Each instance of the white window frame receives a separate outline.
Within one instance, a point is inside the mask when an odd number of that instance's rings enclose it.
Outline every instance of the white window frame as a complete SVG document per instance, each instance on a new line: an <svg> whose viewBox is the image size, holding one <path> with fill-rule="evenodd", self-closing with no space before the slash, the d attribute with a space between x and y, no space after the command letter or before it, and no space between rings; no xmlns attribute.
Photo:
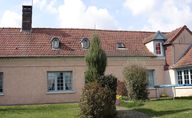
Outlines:
<svg viewBox="0 0 192 118"><path fill-rule="evenodd" d="M186 68L188 69L184 68L186 69L178 69L177 72L177 84L182 85L188 84L192 84L192 68ZM179 83L178 80L179 82L178 78L179 74L178 76L178 71L181 71L182 75L182 84L179 84ZM187 79L189 82L190 83L186 83L186 76L189 78ZM184 71L188 71L188 73L186 74L184 74Z"/></svg>
<svg viewBox="0 0 192 118"><path fill-rule="evenodd" d="M63 93L68 92L73 92L73 72L71 71L48 71L47 74L47 92L50 93L62 93L65 92ZM58 80L57 79L59 78L55 78L53 79L54 81L54 90L49 90L49 73L59 73L57 74L63 73L62 77L63 75L62 80L63 78L63 90L58 90ZM63 76L67 73L70 73L71 78L70 82L71 80L71 89L67 90L66 89L66 85L65 87L66 82L66 78Z"/></svg>
<svg viewBox="0 0 192 118"><path fill-rule="evenodd" d="M0 91L0 95L3 95L4 89L3 90L4 86L3 88L3 72L0 72L0 77L1 81L0 84L2 84L1 86L2 88L1 87L2 91L1 93Z"/></svg>
<svg viewBox="0 0 192 118"><path fill-rule="evenodd" d="M164 56L164 52L162 42L156 41L154 43L154 53L158 56ZM157 54L156 51L157 51L156 48L156 44L160 43L158 44L160 44L160 54Z"/></svg>
<svg viewBox="0 0 192 118"><path fill-rule="evenodd" d="M147 71L147 76L148 82L150 81L149 76L149 74L148 76L149 72L152 72L153 81L153 85L151 86L148 84L148 88L154 88L155 84L155 70L154 69L150 69L148 70Z"/></svg>

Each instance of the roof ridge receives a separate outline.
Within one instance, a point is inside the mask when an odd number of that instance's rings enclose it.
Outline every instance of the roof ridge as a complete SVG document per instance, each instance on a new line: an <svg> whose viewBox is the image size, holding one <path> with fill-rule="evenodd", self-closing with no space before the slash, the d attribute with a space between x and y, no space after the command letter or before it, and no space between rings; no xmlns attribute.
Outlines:
<svg viewBox="0 0 192 118"><path fill-rule="evenodd" d="M84 28L51 28L41 27L43 28L39 27L33 27L35 28L31 28L35 30L35 29L50 30L85 30L96 31L100 31L115 32L131 32L146 33L153 33L156 31L146 31L132 30L123 30L119 29L121 30L117 29L98 29ZM0 29L20 29L22 28L10 27L0 27Z"/></svg>
<svg viewBox="0 0 192 118"><path fill-rule="evenodd" d="M167 34L167 42L166 40L165 45L168 44L172 43L181 32L185 29L188 29L186 30L190 31L185 24L184 26L177 28L174 30L173 30ZM169 35L170 35L170 36L169 37Z"/></svg>

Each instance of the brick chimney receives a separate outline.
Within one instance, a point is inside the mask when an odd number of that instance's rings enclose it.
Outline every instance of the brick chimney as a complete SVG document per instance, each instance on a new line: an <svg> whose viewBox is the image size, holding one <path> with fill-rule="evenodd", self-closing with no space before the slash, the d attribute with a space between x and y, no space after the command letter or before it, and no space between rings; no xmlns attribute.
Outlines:
<svg viewBox="0 0 192 118"><path fill-rule="evenodd" d="M22 8L22 31L31 32L32 30L32 6L28 5L23 5Z"/></svg>

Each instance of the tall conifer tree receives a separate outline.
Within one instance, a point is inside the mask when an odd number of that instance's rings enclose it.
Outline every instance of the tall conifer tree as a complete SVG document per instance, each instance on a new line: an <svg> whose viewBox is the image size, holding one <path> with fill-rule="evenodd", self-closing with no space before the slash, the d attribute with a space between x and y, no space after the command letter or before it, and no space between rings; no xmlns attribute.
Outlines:
<svg viewBox="0 0 192 118"><path fill-rule="evenodd" d="M89 48L88 53L85 58L87 66L88 66L88 70L85 73L85 82L87 83L92 82L99 78L100 76L104 75L105 69L106 69L107 61L106 53L102 50L99 37L95 34L94 33L93 38L91 41L90 50Z"/></svg>

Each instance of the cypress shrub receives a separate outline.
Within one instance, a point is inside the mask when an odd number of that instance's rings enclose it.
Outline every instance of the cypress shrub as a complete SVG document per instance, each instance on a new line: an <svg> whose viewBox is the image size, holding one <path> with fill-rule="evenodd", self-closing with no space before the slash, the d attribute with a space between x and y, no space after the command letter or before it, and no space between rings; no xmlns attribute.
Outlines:
<svg viewBox="0 0 192 118"><path fill-rule="evenodd" d="M128 98L132 100L144 100L148 99L148 92L147 87L148 83L146 73L146 69L140 66L136 65L131 65L133 66L129 66L125 68L123 73L124 75L125 80L128 93Z"/></svg>
<svg viewBox="0 0 192 118"><path fill-rule="evenodd" d="M89 51L85 58L88 68L86 72L85 73L85 86L82 93L80 100L80 117L83 118L115 118L116 116L116 109L115 105L116 97L116 93L117 79L111 75L105 76L104 75L105 70L107 63L107 58L105 53L102 49L100 43L99 37L96 35L94 35L91 44Z"/></svg>
<svg viewBox="0 0 192 118"><path fill-rule="evenodd" d="M98 83L100 83L102 87L107 87L108 88L113 92L111 97L113 98L113 102L114 104L112 105L115 105L116 97L117 83L117 78L111 75L105 75L107 76L102 76L98 79Z"/></svg>
<svg viewBox="0 0 192 118"><path fill-rule="evenodd" d="M100 83L96 82L94 82L86 84L83 90L83 92L80 99L80 118L115 118L116 116L116 109L113 108L116 107L110 104L114 104L114 101L112 97L113 91L106 86L104 88Z"/></svg>
<svg viewBox="0 0 192 118"><path fill-rule="evenodd" d="M88 66L88 70L85 73L85 81L86 83L94 81L100 77L100 76L104 75L105 69L106 69L107 61L106 53L102 50L99 38L96 34L94 36L93 34L93 39L91 40L90 49L89 48L88 53L85 58L87 66Z"/></svg>

